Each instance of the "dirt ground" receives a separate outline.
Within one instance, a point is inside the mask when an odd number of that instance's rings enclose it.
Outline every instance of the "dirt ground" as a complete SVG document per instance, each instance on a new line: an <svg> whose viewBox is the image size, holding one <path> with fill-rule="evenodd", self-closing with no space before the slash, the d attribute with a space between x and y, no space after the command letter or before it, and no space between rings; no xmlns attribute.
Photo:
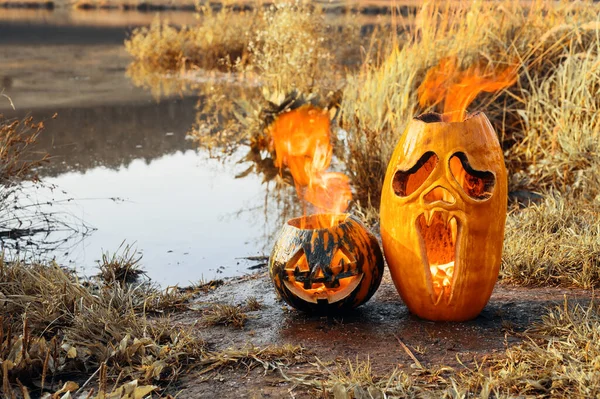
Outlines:
<svg viewBox="0 0 600 399"><path fill-rule="evenodd" d="M498 284L489 303L479 317L472 321L461 323L433 322L422 320L411 314L401 300L387 270L381 286L370 302L352 312L328 316L307 314L294 310L278 299L266 272L230 280L210 293L200 296L191 307L201 309L203 303L222 303L235 305L245 303L248 298L255 297L264 307L260 310L248 313L249 318L243 329L227 326L201 327L202 336L215 351L231 347L240 348L250 344L260 346L291 344L303 346L311 359L316 357L325 362L349 359L370 360L374 374L379 375L391 372L395 366L408 369L415 363L400 344L399 339L408 347L424 367L440 365L460 367L458 359L466 364L505 350L509 346L520 342L519 334L541 319L546 309L564 302L588 301L592 295L589 291L552 288L525 288ZM252 370L226 370L201 378L193 373L182 378L178 383L179 397L209 397L217 391L222 398L269 398L310 396L308 392L297 389L290 391L292 385L284 380L279 373L258 368ZM176 315L173 320L175 324L193 325L199 319L199 311L192 310ZM293 365L291 372L301 371L310 365Z"/></svg>

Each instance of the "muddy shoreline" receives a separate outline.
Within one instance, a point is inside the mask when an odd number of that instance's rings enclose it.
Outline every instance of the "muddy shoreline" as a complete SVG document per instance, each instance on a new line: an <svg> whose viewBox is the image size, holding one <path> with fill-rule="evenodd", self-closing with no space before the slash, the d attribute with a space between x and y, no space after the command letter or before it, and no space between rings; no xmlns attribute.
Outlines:
<svg viewBox="0 0 600 399"><path fill-rule="evenodd" d="M547 288L525 288L498 283L487 306L476 319L464 323L432 322L420 319L410 313L399 297L386 268L382 285L372 299L360 308L344 313L327 315L298 312L278 299L266 271L244 277L228 279L225 283L207 294L201 295L185 311L171 316L174 325L189 326L197 329L214 350L222 350L233 347L240 348L250 345L260 347L290 344L303 346L309 359L317 358L324 362L370 360L374 375L388 375L396 366L407 371L417 367L414 361L402 347L400 341L405 344L425 369L443 366L458 368L478 362L491 355L501 356L505 349L523 341L522 333L541 320L547 308L562 305L567 301L571 304L590 302L593 293L581 289ZM252 397L285 397L291 387L279 372L260 370L249 371L229 369L210 375L202 382L192 375L185 376L177 383L182 397L204 397L218 391L223 398ZM215 303L238 305L245 303L250 298L255 298L264 306L260 310L248 312L248 320L242 329L231 326L216 326L199 328L196 324L204 307ZM298 372L311 365L307 363L296 365L284 372ZM308 392L294 391L297 397L309 397Z"/></svg>

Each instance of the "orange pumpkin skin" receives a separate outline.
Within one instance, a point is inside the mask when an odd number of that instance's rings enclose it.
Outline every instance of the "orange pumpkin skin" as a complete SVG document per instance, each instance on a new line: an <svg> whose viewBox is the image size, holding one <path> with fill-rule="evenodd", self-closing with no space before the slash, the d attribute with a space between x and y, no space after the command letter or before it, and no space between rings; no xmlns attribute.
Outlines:
<svg viewBox="0 0 600 399"><path fill-rule="evenodd" d="M338 215L315 215L290 220L281 230L270 256L269 265L270 276L279 295L290 305L300 310L329 312L333 310L352 309L368 301L378 288L382 279L384 263L383 256L376 239L357 218L347 214ZM321 227L328 224L321 221L332 218L334 222L332 227Z"/></svg>
<svg viewBox="0 0 600 399"><path fill-rule="evenodd" d="M494 130L484 113L477 113L462 122L443 122L441 115L427 114L411 121L396 147L388 167L383 187L380 210L381 230L384 252L395 286L411 312L422 318L430 320L463 321L476 317L488 302L498 276L502 252L507 205L507 177L502 150ZM438 258L437 264L453 261L453 275L442 283L434 278L434 271L429 262ZM432 225L427 227L427 217Z"/></svg>

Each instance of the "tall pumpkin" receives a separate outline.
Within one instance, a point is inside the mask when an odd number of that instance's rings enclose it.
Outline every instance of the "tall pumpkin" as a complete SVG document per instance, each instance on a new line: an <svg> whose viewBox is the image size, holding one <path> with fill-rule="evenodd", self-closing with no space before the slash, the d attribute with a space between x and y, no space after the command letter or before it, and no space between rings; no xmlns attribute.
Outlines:
<svg viewBox="0 0 600 399"><path fill-rule="evenodd" d="M422 318L432 320L463 321L476 317L485 306L490 297L499 273L507 207L507 176L502 152L496 133L484 113L477 113L460 122L445 122L441 114L425 114L412 120L397 145L387 169L381 200L381 230L384 252L395 285L410 311Z"/></svg>

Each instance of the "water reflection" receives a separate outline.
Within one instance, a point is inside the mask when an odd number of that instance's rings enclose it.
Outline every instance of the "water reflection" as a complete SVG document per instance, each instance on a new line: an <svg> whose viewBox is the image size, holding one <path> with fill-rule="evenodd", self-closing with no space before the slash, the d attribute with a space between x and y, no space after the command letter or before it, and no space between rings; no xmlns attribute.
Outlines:
<svg viewBox="0 0 600 399"><path fill-rule="evenodd" d="M244 179L236 179L235 175L243 165L233 165L209 158L206 153L187 150L159 157L148 163L142 159L133 160L129 165L113 169L101 166L82 172L69 172L46 180L59 186L78 200L82 218L98 230L81 245L67 258L77 267L84 265L86 274L104 250L117 248L123 240L136 246L143 255L143 263L152 278L163 284L183 284L203 278L243 274L250 265L239 258L268 253L272 235L279 227L280 216L285 214L285 202L271 201L269 185L263 185L257 176L249 176ZM111 197L120 199L114 201L103 199Z"/></svg>

